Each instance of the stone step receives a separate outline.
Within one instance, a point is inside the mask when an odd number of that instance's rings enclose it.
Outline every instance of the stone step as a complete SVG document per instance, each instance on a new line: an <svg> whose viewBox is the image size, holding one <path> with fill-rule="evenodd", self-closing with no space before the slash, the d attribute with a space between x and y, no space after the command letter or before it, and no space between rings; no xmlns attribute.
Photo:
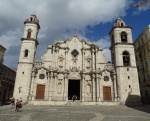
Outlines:
<svg viewBox="0 0 150 121"><path fill-rule="evenodd" d="M71 101L68 101L66 105L73 105L71 106L75 105L76 106L81 105L81 101L79 100L74 100L76 101L69 100Z"/></svg>

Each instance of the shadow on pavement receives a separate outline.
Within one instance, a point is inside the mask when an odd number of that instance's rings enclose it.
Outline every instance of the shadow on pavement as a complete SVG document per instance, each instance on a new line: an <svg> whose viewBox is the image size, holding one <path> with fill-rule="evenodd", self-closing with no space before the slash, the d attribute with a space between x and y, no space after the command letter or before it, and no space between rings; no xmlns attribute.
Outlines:
<svg viewBox="0 0 150 121"><path fill-rule="evenodd" d="M125 103L126 106L134 109L139 110L143 112L150 113L150 105L146 104L142 104L141 101L141 97L137 95L131 95L129 94L127 99Z"/></svg>

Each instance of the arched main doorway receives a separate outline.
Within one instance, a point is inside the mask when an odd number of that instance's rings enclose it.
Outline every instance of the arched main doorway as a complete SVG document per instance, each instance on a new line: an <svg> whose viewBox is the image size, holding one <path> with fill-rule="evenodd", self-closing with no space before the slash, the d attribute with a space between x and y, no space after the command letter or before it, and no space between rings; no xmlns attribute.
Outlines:
<svg viewBox="0 0 150 121"><path fill-rule="evenodd" d="M77 96L77 100L80 100L80 80L69 80L68 83L68 100L72 100L72 96L75 95Z"/></svg>

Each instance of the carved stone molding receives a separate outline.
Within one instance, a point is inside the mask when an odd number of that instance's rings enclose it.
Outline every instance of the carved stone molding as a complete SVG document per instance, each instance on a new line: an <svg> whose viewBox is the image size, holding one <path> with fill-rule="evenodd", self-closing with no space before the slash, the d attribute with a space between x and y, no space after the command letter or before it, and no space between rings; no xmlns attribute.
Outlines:
<svg viewBox="0 0 150 121"><path fill-rule="evenodd" d="M91 56L89 55L85 57L85 60L90 61L91 61Z"/></svg>
<svg viewBox="0 0 150 121"><path fill-rule="evenodd" d="M70 72L79 72L80 70L80 68L75 67L71 67L73 68L70 68Z"/></svg>
<svg viewBox="0 0 150 121"><path fill-rule="evenodd" d="M61 61L65 60L64 59L64 56L62 54L57 58Z"/></svg>

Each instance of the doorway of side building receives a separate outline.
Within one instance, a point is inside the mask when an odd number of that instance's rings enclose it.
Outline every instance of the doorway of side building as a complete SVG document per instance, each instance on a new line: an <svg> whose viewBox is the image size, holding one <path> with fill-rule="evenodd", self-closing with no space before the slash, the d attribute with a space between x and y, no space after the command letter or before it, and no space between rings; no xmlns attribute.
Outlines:
<svg viewBox="0 0 150 121"><path fill-rule="evenodd" d="M45 85L37 85L36 92L36 99L44 99L45 89Z"/></svg>
<svg viewBox="0 0 150 121"><path fill-rule="evenodd" d="M112 100L111 93L111 87L105 86L107 87L103 87L103 100L106 101L111 101Z"/></svg>
<svg viewBox="0 0 150 121"><path fill-rule="evenodd" d="M80 80L69 80L68 83L68 100L72 100L73 95L76 95L78 101L79 99L80 101Z"/></svg>

